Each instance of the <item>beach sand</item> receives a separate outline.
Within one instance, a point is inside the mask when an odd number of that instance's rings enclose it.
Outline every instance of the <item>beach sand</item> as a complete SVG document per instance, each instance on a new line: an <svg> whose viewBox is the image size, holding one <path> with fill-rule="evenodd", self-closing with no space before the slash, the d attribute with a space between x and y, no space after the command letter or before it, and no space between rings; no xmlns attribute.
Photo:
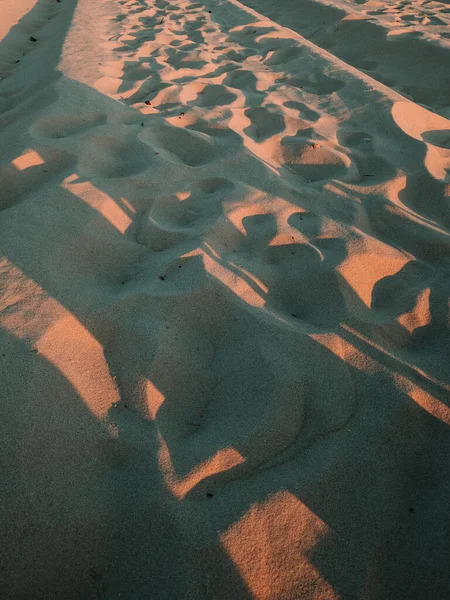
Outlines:
<svg viewBox="0 0 450 600"><path fill-rule="evenodd" d="M2 0L0 7L1 12L0 29L0 43L15 25L16 26L19 20L36 5L38 0Z"/></svg>
<svg viewBox="0 0 450 600"><path fill-rule="evenodd" d="M450 258L450 50L448 2L331 2L280 0L179 0L40 0L21 3L1 0L3 39L0 43L0 339L1 398L0 589L1 600L175 600L436 600L450 597L450 347L449 324Z"/></svg>

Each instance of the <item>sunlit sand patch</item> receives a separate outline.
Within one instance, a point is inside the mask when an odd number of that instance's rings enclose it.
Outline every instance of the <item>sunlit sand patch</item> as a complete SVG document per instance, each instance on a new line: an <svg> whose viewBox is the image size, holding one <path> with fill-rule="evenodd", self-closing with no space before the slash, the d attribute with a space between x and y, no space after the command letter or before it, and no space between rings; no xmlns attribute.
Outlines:
<svg viewBox="0 0 450 600"><path fill-rule="evenodd" d="M123 235L133 220L119 207L115 201L104 192L95 187L91 182L87 181L81 182L77 182L78 174L72 174L63 181L62 187L82 200L94 209L101 215ZM130 205L126 199L122 199L125 205Z"/></svg>
<svg viewBox="0 0 450 600"><path fill-rule="evenodd" d="M40 165L45 164L45 160L41 157L37 151L32 149L28 149L20 156L13 160L12 163L17 170L20 171L36 166Z"/></svg>
<svg viewBox="0 0 450 600"><path fill-rule="evenodd" d="M2 17L0 27L0 40L3 40L11 29L37 4L38 0L14 0L14 2L7 2L2 4Z"/></svg>
<svg viewBox="0 0 450 600"><path fill-rule="evenodd" d="M352 344L338 335L333 333L322 334L310 333L310 337L320 344L325 347L347 364L352 366L365 373L374 373L382 371L380 364L362 352Z"/></svg>
<svg viewBox="0 0 450 600"><path fill-rule="evenodd" d="M270 241L268 247L285 246L289 244L298 244L307 242L306 237L294 228L291 228L287 231L279 231Z"/></svg>
<svg viewBox="0 0 450 600"><path fill-rule="evenodd" d="M227 218L242 235L246 235L246 230L242 222L246 217L258 215L274 215L279 226L286 224L290 216L302 209L281 197L268 196L261 191L253 188L248 188L247 193L237 201L233 200L224 202L224 206ZM292 235L299 235L299 231L286 225L286 229L293 232Z"/></svg>
<svg viewBox="0 0 450 600"><path fill-rule="evenodd" d="M414 401L431 415L450 426L450 407L439 400L422 388L405 377L395 372L393 376L396 385Z"/></svg>
<svg viewBox="0 0 450 600"><path fill-rule="evenodd" d="M30 278L19 268L12 263L4 256L0 261L0 325L16 337L33 342L54 322L67 313L66 309L56 300L50 296L40 285Z"/></svg>
<svg viewBox="0 0 450 600"><path fill-rule="evenodd" d="M341 324L342 328L358 339L362 341L370 347L374 348L380 353L380 357L384 355L398 362L414 371L430 383L435 384L450 393L450 384L445 381L442 381L434 377L419 367L393 354L393 353L365 335L346 324Z"/></svg>
<svg viewBox="0 0 450 600"><path fill-rule="evenodd" d="M310 559L311 554L320 541L332 533L329 527L301 501L289 491L281 491L264 502L252 505L248 512L238 521L230 526L220 537L222 545L232 560L255 600L267 600L286 597L312 597L308 592L313 584L319 584L320 598L327 600L338 598Z"/></svg>
<svg viewBox="0 0 450 600"><path fill-rule="evenodd" d="M220 450L212 457L199 464L185 477L179 477L176 472L172 462L169 449L163 437L159 434L159 441L160 445L159 454L159 461L160 467L163 473L166 485L175 497L181 500L198 484L206 478L231 469L246 461L235 448L224 448Z"/></svg>
<svg viewBox="0 0 450 600"><path fill-rule="evenodd" d="M53 364L74 387L93 414L100 419L104 419L111 404L119 399L118 392L107 366L101 345L87 329L63 306L34 281L25 275L20 269L4 258L0 261L0 279L8 282L0 296L0 325L13 335L30 343L38 351L38 355L43 357Z"/></svg>
<svg viewBox="0 0 450 600"><path fill-rule="evenodd" d="M407 176L402 174L396 178L391 180L388 187L387 186L386 194L389 200L404 210L408 212L413 212L410 208L405 205L400 199L400 194L407 186Z"/></svg>
<svg viewBox="0 0 450 600"><path fill-rule="evenodd" d="M120 399L118 389L109 371L101 344L80 322L75 316L68 314L64 318L60 319L44 333L36 343L39 353L55 366L66 379L70 382L94 416L100 420L106 420L110 407Z"/></svg>
<svg viewBox="0 0 450 600"><path fill-rule="evenodd" d="M426 144L426 154L424 160L424 164L428 171L435 179L443 181L448 180L450 168L450 147L443 147L442 141L444 138L450 140L450 121L412 102L396 102L392 108L392 117L399 128L407 135Z"/></svg>
<svg viewBox="0 0 450 600"><path fill-rule="evenodd" d="M181 192L176 192L176 197L180 200L178 201L182 202L186 200L191 196L191 192L187 191L179 191Z"/></svg>
<svg viewBox="0 0 450 600"><path fill-rule="evenodd" d="M392 107L392 116L396 124L403 132L417 140L424 141L424 133L426 138L426 133L430 131L446 130L449 129L450 121L412 102L406 102L398 101Z"/></svg>
<svg viewBox="0 0 450 600"><path fill-rule="evenodd" d="M381 243L373 239L369 245L360 240L348 242L347 250L348 256L336 269L367 307L371 309L372 299L372 295L374 287L378 281L385 277L393 275L399 272L405 264L410 260L400 252Z"/></svg>
<svg viewBox="0 0 450 600"><path fill-rule="evenodd" d="M394 207L398 207L402 212L402 216L409 219L414 222L425 226L429 229L439 234L448 238L450 235L448 231L435 222L423 215L415 211L410 207L405 205L400 198L400 193L406 189L407 185L407 176L399 176L390 182L385 192L386 196L394 206L386 205L386 212L397 214L400 212ZM403 253L412 259L415 257L409 254L405 249L401 249ZM450 198L450 189L448 189L447 194Z"/></svg>
<svg viewBox="0 0 450 600"><path fill-rule="evenodd" d="M431 291L430 288L426 288L421 291L416 300L415 306L410 311L399 316L398 321L401 325L411 333L413 333L415 329L431 324L430 303L430 295Z"/></svg>
<svg viewBox="0 0 450 600"><path fill-rule="evenodd" d="M134 206L125 198L121 198L120 200L124 205L132 214L136 213L136 210Z"/></svg>
<svg viewBox="0 0 450 600"><path fill-rule="evenodd" d="M445 182L450 182L450 149L443 149L427 143L428 148L424 163L425 166L430 174L437 180Z"/></svg>
<svg viewBox="0 0 450 600"><path fill-rule="evenodd" d="M250 306L261 308L265 306L265 298L261 295L267 293L267 288L264 283L257 278L242 267L238 267L237 271L232 271L221 264L218 254L210 247L207 244L210 254L202 252L204 265L206 271L231 290L242 300ZM256 284L261 293L260 295L246 280L247 278Z"/></svg>
<svg viewBox="0 0 450 600"><path fill-rule="evenodd" d="M155 420L158 412L165 400L165 397L151 381L147 380L146 379L145 384L144 394L149 414L152 420Z"/></svg>
<svg viewBox="0 0 450 600"><path fill-rule="evenodd" d="M108 77L104 76L106 77L99 78L96 83L96 89L101 92L107 95L114 96L118 95L119 90L123 83L122 79L118 77Z"/></svg>

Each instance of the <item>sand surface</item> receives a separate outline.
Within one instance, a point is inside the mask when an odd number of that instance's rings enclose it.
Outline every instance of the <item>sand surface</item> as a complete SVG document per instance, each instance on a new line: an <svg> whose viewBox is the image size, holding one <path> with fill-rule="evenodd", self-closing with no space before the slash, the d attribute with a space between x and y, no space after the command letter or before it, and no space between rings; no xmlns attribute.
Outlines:
<svg viewBox="0 0 450 600"><path fill-rule="evenodd" d="M0 0L0 43L12 28L17 25L18 21L21 20L24 15L34 7L38 0Z"/></svg>
<svg viewBox="0 0 450 600"><path fill-rule="evenodd" d="M359 2L191 0L38 0L32 10L11 17L0 51L0 358L1 379L0 598L4 600L336 600L436 600L450 597L450 337L449 332L450 234L449 3L426 1Z"/></svg>

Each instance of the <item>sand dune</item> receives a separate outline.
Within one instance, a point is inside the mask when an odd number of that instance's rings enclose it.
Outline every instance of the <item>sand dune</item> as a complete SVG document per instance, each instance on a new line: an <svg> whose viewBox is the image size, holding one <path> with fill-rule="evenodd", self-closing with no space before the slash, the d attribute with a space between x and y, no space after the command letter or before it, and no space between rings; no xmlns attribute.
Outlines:
<svg viewBox="0 0 450 600"><path fill-rule="evenodd" d="M35 7L12 27L0 44L0 355L2 378L1 598L14 600L74 598L257 600L346 599L382 600L447 598L450 593L449 561L450 283L450 123L448 117L448 8L440 2L311 2L148 0L37 0Z"/></svg>

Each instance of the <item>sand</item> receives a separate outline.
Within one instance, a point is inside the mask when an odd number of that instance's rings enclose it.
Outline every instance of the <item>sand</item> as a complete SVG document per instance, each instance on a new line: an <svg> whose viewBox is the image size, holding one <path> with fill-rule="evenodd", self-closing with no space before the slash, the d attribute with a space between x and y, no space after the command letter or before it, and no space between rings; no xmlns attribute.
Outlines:
<svg viewBox="0 0 450 600"><path fill-rule="evenodd" d="M1 12L0 31L0 43L10 31L24 16L28 12L35 6L38 0L2 0L0 7ZM13 33L17 33L16 29Z"/></svg>
<svg viewBox="0 0 450 600"><path fill-rule="evenodd" d="M2 15L9 15L0 51L0 343L1 386L0 597L4 600L114 599L191 600L431 600L450 597L450 462L450 341L449 330L450 238L449 4L437 2L341 2L245 0L179 0L38 0L33 6L2 0Z"/></svg>

